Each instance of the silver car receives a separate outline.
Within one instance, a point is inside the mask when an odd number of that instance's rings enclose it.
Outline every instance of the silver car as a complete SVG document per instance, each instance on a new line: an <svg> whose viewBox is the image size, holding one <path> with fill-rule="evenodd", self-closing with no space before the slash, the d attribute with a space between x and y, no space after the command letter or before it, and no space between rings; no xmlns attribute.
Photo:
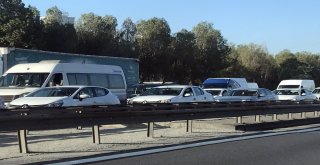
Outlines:
<svg viewBox="0 0 320 165"><path fill-rule="evenodd" d="M237 89L231 90L224 96L216 97L215 101L218 102L234 102L257 101L272 101L276 100L276 95L269 90L265 88L259 88L255 89Z"/></svg>

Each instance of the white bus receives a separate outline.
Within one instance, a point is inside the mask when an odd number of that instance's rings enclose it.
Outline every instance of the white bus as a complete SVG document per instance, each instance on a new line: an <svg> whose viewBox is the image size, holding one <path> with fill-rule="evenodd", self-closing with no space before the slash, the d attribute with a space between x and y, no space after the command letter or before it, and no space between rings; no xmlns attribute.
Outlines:
<svg viewBox="0 0 320 165"><path fill-rule="evenodd" d="M60 86L75 85L81 85L100 86L108 88L113 93L121 100L124 101L126 100L126 91L127 87L124 74L122 68L118 66L110 65L85 64L75 63L59 63L59 61L42 61L38 63L34 63L18 64L12 67L7 71L3 75L0 79L0 95L4 100L5 104L32 91L39 88L44 88L44 87L60 85Z"/></svg>

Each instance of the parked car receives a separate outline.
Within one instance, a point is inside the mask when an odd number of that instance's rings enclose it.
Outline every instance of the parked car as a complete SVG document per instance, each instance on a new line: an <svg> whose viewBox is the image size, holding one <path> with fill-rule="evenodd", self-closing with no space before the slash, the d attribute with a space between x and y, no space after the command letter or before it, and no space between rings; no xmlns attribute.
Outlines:
<svg viewBox="0 0 320 165"><path fill-rule="evenodd" d="M300 101L304 101L302 100L308 101L312 101L317 99L315 95L313 95L310 91L306 89L297 88L295 89L278 89L273 92L277 95L277 100L283 100Z"/></svg>
<svg viewBox="0 0 320 165"><path fill-rule="evenodd" d="M234 89L229 91L225 96L217 97L216 97L215 101L218 102L232 102L251 101L272 101L276 100L276 95L269 90L265 88L258 88L256 89Z"/></svg>
<svg viewBox="0 0 320 165"><path fill-rule="evenodd" d="M90 86L58 86L52 87L41 88L23 97L14 100L7 105L8 108L12 108L30 106L58 107L79 106L105 105L113 105L120 104L119 98L112 93L112 92L107 89L102 87Z"/></svg>
<svg viewBox="0 0 320 165"><path fill-rule="evenodd" d="M312 93L316 98L318 100L320 100L320 87L318 87L314 89Z"/></svg>
<svg viewBox="0 0 320 165"><path fill-rule="evenodd" d="M213 98L211 94L205 91L201 88L197 86L183 85L170 85L168 86L161 86L155 87L148 89L139 96L134 97L127 100L128 105L129 104L140 103L146 104L147 103L171 103L192 102L208 102L213 101Z"/></svg>

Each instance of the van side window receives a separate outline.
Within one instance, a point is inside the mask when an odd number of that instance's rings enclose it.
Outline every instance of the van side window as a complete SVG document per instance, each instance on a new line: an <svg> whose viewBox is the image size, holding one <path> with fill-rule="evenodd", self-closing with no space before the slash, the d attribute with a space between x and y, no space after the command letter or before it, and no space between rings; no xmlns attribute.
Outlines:
<svg viewBox="0 0 320 165"><path fill-rule="evenodd" d="M108 84L108 76L105 74L89 74L90 80L90 84L96 86L107 87L107 89L109 85Z"/></svg>
<svg viewBox="0 0 320 165"><path fill-rule="evenodd" d="M68 77L69 85L90 85L89 82L88 74L82 73L68 73L67 76Z"/></svg>
<svg viewBox="0 0 320 165"><path fill-rule="evenodd" d="M110 74L109 77L109 83L110 81L109 88L112 89L120 89L125 88L124 81L123 82L123 77L121 75L115 74Z"/></svg>
<svg viewBox="0 0 320 165"><path fill-rule="evenodd" d="M105 87L111 89L123 89L125 88L125 84L122 75L118 74L101 74L89 73L91 74L85 73L67 73L67 76L69 81L69 85L87 85L100 86Z"/></svg>
<svg viewBox="0 0 320 165"><path fill-rule="evenodd" d="M46 86L62 86L63 84L63 77L62 73L57 73L53 74L48 83Z"/></svg>

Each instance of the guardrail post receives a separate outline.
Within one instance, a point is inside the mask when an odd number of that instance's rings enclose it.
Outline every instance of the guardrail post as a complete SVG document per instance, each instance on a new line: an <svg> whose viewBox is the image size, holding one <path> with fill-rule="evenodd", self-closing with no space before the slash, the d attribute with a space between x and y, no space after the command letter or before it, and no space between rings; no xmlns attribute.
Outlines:
<svg viewBox="0 0 320 165"><path fill-rule="evenodd" d="M154 122L148 122L147 135L147 137L154 137Z"/></svg>
<svg viewBox="0 0 320 165"><path fill-rule="evenodd" d="M240 117L237 117L237 121L235 121L239 124L243 123L242 122L242 116L238 116Z"/></svg>
<svg viewBox="0 0 320 165"><path fill-rule="evenodd" d="M187 120L187 124L186 131L187 132L191 133L192 131L192 120Z"/></svg>
<svg viewBox="0 0 320 165"><path fill-rule="evenodd" d="M314 116L316 117L320 116L318 114L318 111L314 111Z"/></svg>
<svg viewBox="0 0 320 165"><path fill-rule="evenodd" d="M100 132L99 125L96 125L92 126L92 131L93 139L93 143L100 144Z"/></svg>
<svg viewBox="0 0 320 165"><path fill-rule="evenodd" d="M289 113L288 115L288 119L292 119L292 113Z"/></svg>
<svg viewBox="0 0 320 165"><path fill-rule="evenodd" d="M273 120L277 120L277 116L278 118L277 114L273 114Z"/></svg>
<svg viewBox="0 0 320 165"><path fill-rule="evenodd" d="M27 141L26 134L26 130L18 130L18 134L19 148L20 153L28 153Z"/></svg>
<svg viewBox="0 0 320 165"><path fill-rule="evenodd" d="M306 112L302 112L301 114L301 118L306 118Z"/></svg>
<svg viewBox="0 0 320 165"><path fill-rule="evenodd" d="M256 122L260 122L260 115L255 115L255 120Z"/></svg>

